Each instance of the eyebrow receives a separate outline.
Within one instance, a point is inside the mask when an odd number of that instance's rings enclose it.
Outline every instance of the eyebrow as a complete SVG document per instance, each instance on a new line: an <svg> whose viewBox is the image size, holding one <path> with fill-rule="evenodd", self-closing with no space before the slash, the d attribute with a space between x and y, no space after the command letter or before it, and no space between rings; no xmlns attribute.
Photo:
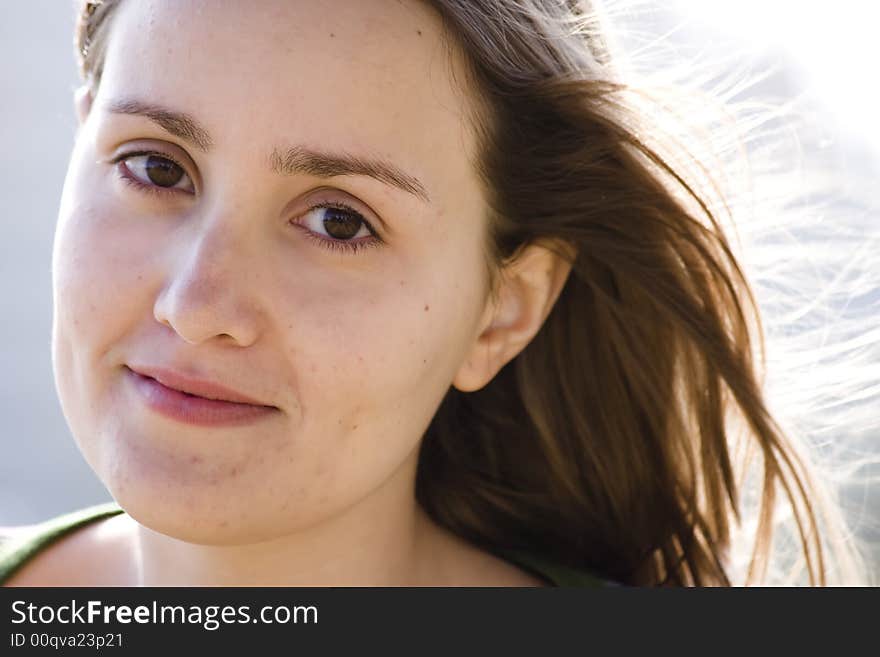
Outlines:
<svg viewBox="0 0 880 657"><path fill-rule="evenodd" d="M107 105L107 109L110 113L134 115L142 116L157 124L167 132L195 146L201 151L206 152L213 146L213 142L208 132L193 118L189 115L156 105L134 100L125 99L113 101Z"/></svg>
<svg viewBox="0 0 880 657"><path fill-rule="evenodd" d="M369 177L412 194L426 202L431 202L424 185L415 177L405 172L391 162L345 153L335 153L298 146L273 149L268 159L270 169L281 175L291 175L301 173L323 178L349 175ZM154 104L132 99L122 99L107 103L107 109L110 113L142 116L148 119L170 134L194 146L203 152L207 152L213 147L213 141L207 130L191 115Z"/></svg>
<svg viewBox="0 0 880 657"><path fill-rule="evenodd" d="M331 153L297 146L284 149L275 149L270 157L270 165L273 171L282 175L291 175L297 173L304 173L318 177L328 178L336 176L353 175L366 176L395 187L414 195L426 202L431 202L424 187L418 179L404 172L391 163L376 159L370 159L345 153Z"/></svg>

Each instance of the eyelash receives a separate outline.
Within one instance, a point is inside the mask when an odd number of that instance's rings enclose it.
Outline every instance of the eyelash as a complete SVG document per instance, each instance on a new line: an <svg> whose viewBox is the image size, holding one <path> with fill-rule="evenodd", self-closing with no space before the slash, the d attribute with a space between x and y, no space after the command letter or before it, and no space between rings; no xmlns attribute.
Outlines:
<svg viewBox="0 0 880 657"><path fill-rule="evenodd" d="M359 212L347 204L340 201L331 201L312 205L302 216L314 210L322 208L331 208L345 211L352 215L364 225L371 234L369 238L362 238L358 241L350 241L330 239L321 236L295 222L289 222L302 230L306 238L327 250L332 252L356 254L370 247L380 246L384 243L378 235L368 220ZM141 192L156 196L179 193L184 190L172 188L163 188L157 185L146 184L135 178L127 167L117 167L119 178L126 184L131 186ZM118 164L135 157L142 156L153 156L167 160L175 164L185 171L185 167L173 158L163 153L155 151L136 151L120 154L109 162L112 164Z"/></svg>
<svg viewBox="0 0 880 657"><path fill-rule="evenodd" d="M314 210L322 208L330 208L342 210L352 215L364 225L370 233L370 237L363 237L356 241L349 241L324 238L298 223L290 222L301 229L307 239L330 251L342 253L349 252L354 254L368 248L382 245L383 243L371 225L362 214L347 204L339 201L331 201L312 205L302 216Z"/></svg>
<svg viewBox="0 0 880 657"><path fill-rule="evenodd" d="M127 167L117 167L120 179L125 183L135 188L140 191L151 195L160 196L173 193L178 193L182 190L171 188L163 188L159 186L147 184L142 182L133 176ZM110 161L111 164L118 164L135 157L146 156L154 156L171 162L175 164L185 171L185 167L179 162L173 158L163 153L154 151L134 151L121 154Z"/></svg>

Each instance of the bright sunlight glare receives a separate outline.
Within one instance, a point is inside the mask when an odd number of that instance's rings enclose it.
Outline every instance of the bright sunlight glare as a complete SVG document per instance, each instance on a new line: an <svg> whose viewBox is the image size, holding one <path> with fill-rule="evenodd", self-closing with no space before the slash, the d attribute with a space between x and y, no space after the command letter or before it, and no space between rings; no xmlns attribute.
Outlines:
<svg viewBox="0 0 880 657"><path fill-rule="evenodd" d="M805 91L816 98L833 113L842 126L856 136L872 142L875 148L880 149L880 129L877 125L877 118L880 114L880 93L877 82L877 69L880 62L880 37L877 30L880 23L880 3L866 0L838 0L832 3L804 0L674 0L683 19L727 34L742 42L745 47L757 50L782 50L790 57L806 87Z"/></svg>

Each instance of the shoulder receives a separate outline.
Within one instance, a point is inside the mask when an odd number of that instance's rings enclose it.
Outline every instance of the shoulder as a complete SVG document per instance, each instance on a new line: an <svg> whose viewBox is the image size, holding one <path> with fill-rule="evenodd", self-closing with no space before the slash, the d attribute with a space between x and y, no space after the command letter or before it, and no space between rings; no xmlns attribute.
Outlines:
<svg viewBox="0 0 880 657"><path fill-rule="evenodd" d="M127 526L125 515L114 511L108 504L64 515L43 523L25 526L0 528L0 566L8 577L2 585L13 587L56 586L110 586L122 583L130 542L130 530Z"/></svg>

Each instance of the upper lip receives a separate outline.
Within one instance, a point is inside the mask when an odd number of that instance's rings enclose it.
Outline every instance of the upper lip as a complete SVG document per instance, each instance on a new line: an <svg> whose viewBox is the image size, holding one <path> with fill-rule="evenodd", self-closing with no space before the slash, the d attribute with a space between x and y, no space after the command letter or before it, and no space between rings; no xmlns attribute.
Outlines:
<svg viewBox="0 0 880 657"><path fill-rule="evenodd" d="M256 399L215 382L186 375L170 369L161 367L128 366L129 369L138 374L154 379L165 386L176 390L209 399L263 406L269 406Z"/></svg>

